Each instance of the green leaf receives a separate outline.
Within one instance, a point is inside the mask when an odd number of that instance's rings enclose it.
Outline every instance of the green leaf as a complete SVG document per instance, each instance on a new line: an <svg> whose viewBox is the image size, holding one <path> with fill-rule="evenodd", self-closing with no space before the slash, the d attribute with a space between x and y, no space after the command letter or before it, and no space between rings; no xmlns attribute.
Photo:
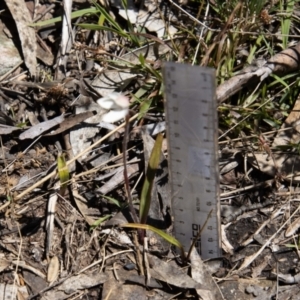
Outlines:
<svg viewBox="0 0 300 300"><path fill-rule="evenodd" d="M146 84L144 85L140 88L139 89L134 95L134 97L135 97L137 101L138 99L140 104L142 102L139 98L143 97L148 91L151 87L152 89L152 85L148 85Z"/></svg>
<svg viewBox="0 0 300 300"><path fill-rule="evenodd" d="M274 77L276 81L280 83L289 90L290 88L288 83L284 81L284 79L282 77L278 76L275 74L271 74L271 77Z"/></svg>
<svg viewBox="0 0 300 300"><path fill-rule="evenodd" d="M94 14L98 12L99 12L97 8L93 7L91 7L91 8L79 10L71 13L71 19L77 18L87 14ZM62 17L58 17L43 21L42 21L35 23L29 24L29 26L34 27L39 27L51 25L62 21Z"/></svg>
<svg viewBox="0 0 300 300"><path fill-rule="evenodd" d="M86 29L93 30L100 30L113 32L123 37L127 37L128 39L128 34L121 30L120 32L120 30L105 26L101 26L96 24L78 24L78 26L79 26Z"/></svg>
<svg viewBox="0 0 300 300"><path fill-rule="evenodd" d="M300 248L296 245L292 244L285 244L283 245L289 248L298 248L296 249Z"/></svg>
<svg viewBox="0 0 300 300"><path fill-rule="evenodd" d="M120 208L122 208L123 205L117 200L111 197L105 196L106 195L102 195L100 196L108 200Z"/></svg>
<svg viewBox="0 0 300 300"><path fill-rule="evenodd" d="M274 120L266 119L264 117L263 121L267 123L270 127L275 129L279 129L280 126L273 121Z"/></svg>
<svg viewBox="0 0 300 300"><path fill-rule="evenodd" d="M153 148L150 157L146 174L146 177L143 185L140 202L140 211L139 209L140 221L143 225L144 224L146 223L150 206L151 202L151 194L154 181L157 169L159 165L162 145L163 140L163 136L162 134L158 134Z"/></svg>
<svg viewBox="0 0 300 300"><path fill-rule="evenodd" d="M145 58L143 54L141 52L139 55L139 60L142 66L144 67L145 65Z"/></svg>
<svg viewBox="0 0 300 300"><path fill-rule="evenodd" d="M288 45L288 40L290 31L291 23L291 18L293 13L295 2L296 1L288 0L283 6L283 1L280 1L280 7L282 11L281 25L282 39L282 43L283 49L286 49ZM284 6L286 6L286 9L284 9Z"/></svg>
<svg viewBox="0 0 300 300"><path fill-rule="evenodd" d="M67 185L68 180L69 182L70 176L69 172L65 159L64 154L60 155L59 155L57 159L58 171L60 181L61 185L61 189L60 190L62 196L65 192Z"/></svg>
<svg viewBox="0 0 300 300"><path fill-rule="evenodd" d="M99 226L105 221L111 217L113 215L107 215L105 216L101 218L100 218L91 225L91 229L94 229Z"/></svg>
<svg viewBox="0 0 300 300"><path fill-rule="evenodd" d="M138 120L139 118L139 120L144 117L144 116L148 111L152 103L153 98L149 98L151 99L144 100L140 107L139 114Z"/></svg>
<svg viewBox="0 0 300 300"><path fill-rule="evenodd" d="M126 33L123 30L110 14L106 11L107 10L95 2L93 1L94 4L97 9L105 18L107 22L115 28L120 35Z"/></svg>
<svg viewBox="0 0 300 300"><path fill-rule="evenodd" d="M127 223L128 224L124 224L120 225L120 227L131 228L141 229L145 230L149 230L157 234L171 244L179 248L184 258L184 250L183 246L177 239L161 230L149 225L145 224Z"/></svg>

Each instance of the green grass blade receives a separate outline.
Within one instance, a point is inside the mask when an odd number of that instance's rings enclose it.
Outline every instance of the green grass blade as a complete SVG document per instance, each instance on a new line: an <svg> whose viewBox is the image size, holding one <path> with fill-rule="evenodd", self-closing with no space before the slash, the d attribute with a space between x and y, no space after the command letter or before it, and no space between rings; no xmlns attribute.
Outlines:
<svg viewBox="0 0 300 300"><path fill-rule="evenodd" d="M161 151L163 139L163 135L162 134L158 134L153 148L150 157L146 174L146 177L143 185L140 202L140 208L139 213L140 217L140 221L142 224L146 223L150 206L151 202L151 193L156 173L160 160Z"/></svg>
<svg viewBox="0 0 300 300"><path fill-rule="evenodd" d="M107 215L103 217L101 218L100 218L94 222L91 226L91 230L92 230L99 226L105 221L111 217L113 215Z"/></svg>
<svg viewBox="0 0 300 300"><path fill-rule="evenodd" d="M257 39L256 40L255 44L252 46L251 46L249 55L247 59L247 63L251 64L254 58L255 58L255 54L257 51L257 50L261 45L263 39L263 35L259 35Z"/></svg>
<svg viewBox="0 0 300 300"><path fill-rule="evenodd" d="M184 250L183 246L177 239L161 230L149 225L145 224L127 223L128 224L124 224L120 225L120 227L131 228L141 229L145 230L149 230L157 234L171 244L179 248L184 258Z"/></svg>
<svg viewBox="0 0 300 300"><path fill-rule="evenodd" d="M106 199L120 208L122 208L122 204L117 200L111 197L105 196L106 195L102 195L100 196Z"/></svg>
<svg viewBox="0 0 300 300"><path fill-rule="evenodd" d="M289 89L289 87L288 83L284 81L284 79L279 76L275 74L271 74L271 78L272 76L275 80L275 82L280 83L287 89Z"/></svg>
<svg viewBox="0 0 300 300"><path fill-rule="evenodd" d="M113 18L106 10L106 9L102 7L95 2L93 2L95 6L101 14L102 15L104 16L107 22L117 30L117 32L124 34L125 33L121 27L119 25Z"/></svg>
<svg viewBox="0 0 300 300"><path fill-rule="evenodd" d="M147 112L148 112L152 103L153 98L149 98L151 99L147 99L143 101L140 107L139 112L138 120L139 120L144 117Z"/></svg>
<svg viewBox="0 0 300 300"><path fill-rule="evenodd" d="M79 26L86 29L93 30L100 30L113 32L123 37L124 37L128 38L128 34L126 32L117 30L117 29L105 26L103 26L95 24L78 24L78 26Z"/></svg>
<svg viewBox="0 0 300 300"><path fill-rule="evenodd" d="M281 18L281 31L282 35L283 33L282 40L283 49L286 49L288 45L288 36L290 31L291 23L291 18L294 8L295 1L289 0L287 1L286 2L286 10L284 10L283 5L283 1L280 1L280 5L282 12L286 14L286 15Z"/></svg>
<svg viewBox="0 0 300 300"><path fill-rule="evenodd" d="M71 13L71 19L77 18L87 14L94 14L98 12L99 12L97 8L93 7L91 7L91 8L79 10ZM62 21L62 17L58 17L43 21L42 21L35 23L29 24L29 26L34 27L39 27L48 26Z"/></svg>

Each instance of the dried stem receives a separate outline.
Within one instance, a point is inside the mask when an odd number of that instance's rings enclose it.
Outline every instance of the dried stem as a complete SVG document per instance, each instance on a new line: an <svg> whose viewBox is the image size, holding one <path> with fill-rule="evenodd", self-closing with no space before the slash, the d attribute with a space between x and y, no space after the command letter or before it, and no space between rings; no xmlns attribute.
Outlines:
<svg viewBox="0 0 300 300"><path fill-rule="evenodd" d="M127 160L126 153L129 134L129 117L128 114L125 118L125 128L123 144L123 154L124 172L124 176L125 186L127 194L128 200L128 205L134 222L137 223L138 223L138 218L135 210L133 204L131 194L127 169Z"/></svg>

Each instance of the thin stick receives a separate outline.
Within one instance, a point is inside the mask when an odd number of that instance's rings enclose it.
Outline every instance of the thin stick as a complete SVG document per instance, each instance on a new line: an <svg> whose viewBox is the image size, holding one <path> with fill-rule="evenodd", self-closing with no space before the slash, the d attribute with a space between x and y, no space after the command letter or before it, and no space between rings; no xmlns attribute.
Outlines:
<svg viewBox="0 0 300 300"><path fill-rule="evenodd" d="M124 172L124 177L126 192L127 192L128 204L134 223L138 223L138 218L133 205L131 194L127 169L127 156L126 158L127 152L127 142L129 134L129 118L128 114L125 118L125 128L123 144L123 154Z"/></svg>

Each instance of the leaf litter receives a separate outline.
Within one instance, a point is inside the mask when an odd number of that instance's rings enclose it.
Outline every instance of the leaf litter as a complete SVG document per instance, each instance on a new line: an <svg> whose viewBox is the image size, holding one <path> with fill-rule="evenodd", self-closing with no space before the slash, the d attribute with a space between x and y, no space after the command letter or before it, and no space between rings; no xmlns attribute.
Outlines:
<svg viewBox="0 0 300 300"><path fill-rule="evenodd" d="M299 65L298 24L299 4L293 1L284 7L280 1L247 1L225 1L222 5L217 1L183 2L180 7L174 2L146 1L143 6L117 1L100 5L83 0L59 3L27 1L16 7L15 2L5 0L1 7L0 20L5 32L9 33L17 50L23 55L24 64L17 65L0 78L0 136L1 140L0 163L0 210L1 214L0 243L2 249L0 298L22 299L64 299L84 296L94 299L271 299L298 299L299 267L298 157L298 123ZM155 136L165 130L161 68L166 60L190 63L216 68L218 84L216 95L219 115L220 179L223 256L204 263L196 252L192 251L189 263L172 248L171 244L181 247L172 238L172 218L166 147L153 151ZM137 215L144 185L147 189L147 210L142 219L145 224L133 224L133 214ZM152 154L158 162L153 182L146 181ZM58 166L57 158L67 157L63 165Z"/></svg>

